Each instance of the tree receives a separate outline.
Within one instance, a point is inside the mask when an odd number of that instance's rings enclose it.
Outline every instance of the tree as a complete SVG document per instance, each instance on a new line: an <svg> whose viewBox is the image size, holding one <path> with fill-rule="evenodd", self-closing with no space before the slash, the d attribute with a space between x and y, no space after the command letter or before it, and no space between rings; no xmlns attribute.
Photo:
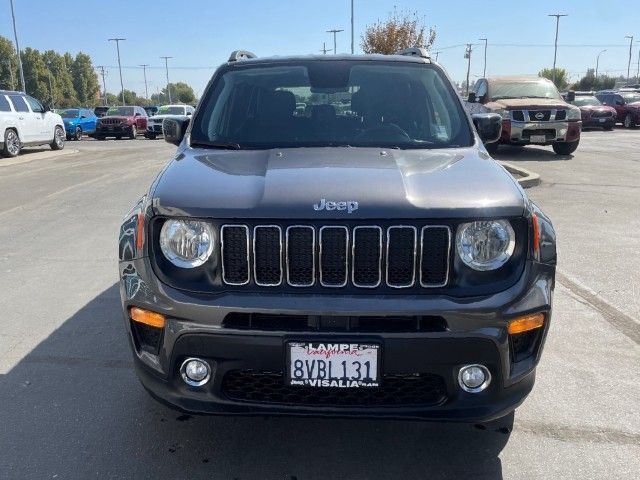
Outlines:
<svg viewBox="0 0 640 480"><path fill-rule="evenodd" d="M88 106L96 106L99 102L99 87L98 78L92 64L91 58L86 54L79 52L76 56L71 65L71 71L73 79L73 83L78 101L83 105ZM68 62L69 60L66 56L64 61Z"/></svg>
<svg viewBox="0 0 640 480"><path fill-rule="evenodd" d="M568 74L566 70L561 68L555 68L555 85L559 90L563 90L567 88L568 84ZM554 68L545 68L539 72L539 76L553 81L554 73Z"/></svg>
<svg viewBox="0 0 640 480"><path fill-rule="evenodd" d="M183 82L178 82L176 83L170 83L169 86L171 93L171 101L175 103L194 104L196 101L196 96L191 86ZM161 104L166 104L170 102L167 93L167 89L165 88L161 90L160 94L152 94L151 99L152 103Z"/></svg>
<svg viewBox="0 0 640 480"><path fill-rule="evenodd" d="M589 69L584 77L583 77L570 87L571 89L581 91L601 90L614 88L616 82L615 78L604 75L600 75L596 79L594 69Z"/></svg>
<svg viewBox="0 0 640 480"><path fill-rule="evenodd" d="M39 51L28 47L21 51L21 56L25 81L25 86L26 92L44 103L50 103L52 99L49 87L49 72Z"/></svg>
<svg viewBox="0 0 640 480"><path fill-rule="evenodd" d="M365 32L361 38L361 49L366 53L392 54L402 49L412 47L420 47L429 49L435 41L436 35L436 30L432 27L427 30L422 18L418 16L417 12L399 12L395 9L384 22L379 20L375 23L366 27Z"/></svg>
<svg viewBox="0 0 640 480"><path fill-rule="evenodd" d="M68 67L64 56L52 50L47 50L42 55L43 61L48 69L51 73L54 95L53 96L53 102L56 107L66 108L78 105L78 103L71 73Z"/></svg>
<svg viewBox="0 0 640 480"><path fill-rule="evenodd" d="M12 42L8 39L0 35L0 89L4 89L15 90L19 89L19 82L16 51Z"/></svg>

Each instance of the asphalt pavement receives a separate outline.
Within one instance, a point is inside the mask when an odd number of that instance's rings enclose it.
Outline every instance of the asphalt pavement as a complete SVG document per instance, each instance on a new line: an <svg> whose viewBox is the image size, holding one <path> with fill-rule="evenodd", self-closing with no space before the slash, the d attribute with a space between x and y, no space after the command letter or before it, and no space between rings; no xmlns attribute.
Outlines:
<svg viewBox="0 0 640 480"><path fill-rule="evenodd" d="M640 383L634 376L640 364L640 208L640 131L584 132L580 149L571 157L558 157L548 148L502 149L497 157L541 174L542 183L527 192L552 217L559 235L559 261L553 320L533 393L516 412L512 431L483 429L474 425L330 419L191 416L172 411L152 400L136 380L122 323L117 286L117 236L122 217L176 150L160 140L84 141L67 144L78 152L59 156L28 148L19 162L0 166L0 479L164 478L169 479L376 479L381 478L584 479L636 478L640 470Z"/></svg>

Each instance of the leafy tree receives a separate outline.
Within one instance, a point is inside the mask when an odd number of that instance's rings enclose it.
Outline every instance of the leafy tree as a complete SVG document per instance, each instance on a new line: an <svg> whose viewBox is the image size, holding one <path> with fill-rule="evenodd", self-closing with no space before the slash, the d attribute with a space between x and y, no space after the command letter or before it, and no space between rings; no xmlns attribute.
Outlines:
<svg viewBox="0 0 640 480"><path fill-rule="evenodd" d="M196 98L194 91L191 86L183 82L178 82L174 83L170 83L169 86L171 93L171 101L174 103L195 104ZM152 103L161 104L165 104L169 103L169 98L167 94L167 87L161 90L160 94L152 94L151 99Z"/></svg>
<svg viewBox="0 0 640 480"><path fill-rule="evenodd" d="M600 75L596 79L594 69L589 69L584 77L579 80L573 85L570 87L574 90L585 91L609 89L614 88L616 82L615 78L604 75Z"/></svg>
<svg viewBox="0 0 640 480"><path fill-rule="evenodd" d="M21 56L25 81L25 88L27 93L33 96L42 102L46 103L50 103L52 99L49 87L49 72L45 64L42 56L38 50L28 47L21 51Z"/></svg>
<svg viewBox="0 0 640 480"><path fill-rule="evenodd" d="M98 78L92 64L91 58L86 54L80 52L75 57L71 66L71 71L73 79L73 83L78 101L83 105L94 106L99 103L99 87ZM65 56L65 63L70 60Z"/></svg>
<svg viewBox="0 0 640 480"><path fill-rule="evenodd" d="M0 88L5 89L15 90L19 89L19 82L16 51L12 42L8 39L0 35Z"/></svg>
<svg viewBox="0 0 640 480"><path fill-rule="evenodd" d="M559 90L563 90L567 88L568 84L568 74L566 70L561 68L555 68L555 85ZM546 78L550 80L554 80L553 79L554 68L545 68L539 72L538 76Z"/></svg>
<svg viewBox="0 0 640 480"><path fill-rule="evenodd" d="M423 19L418 16L417 12L399 12L395 9L384 22L379 20L375 23L366 27L365 32L361 38L361 48L366 53L392 54L404 48L415 47L430 48L434 42L436 37L436 32L433 27L427 28L424 23Z"/></svg>
<svg viewBox="0 0 640 480"><path fill-rule="evenodd" d="M64 56L52 50L47 50L42 55L43 61L51 73L54 95L53 102L56 107L66 108L78 105L78 103L71 73L67 66Z"/></svg>

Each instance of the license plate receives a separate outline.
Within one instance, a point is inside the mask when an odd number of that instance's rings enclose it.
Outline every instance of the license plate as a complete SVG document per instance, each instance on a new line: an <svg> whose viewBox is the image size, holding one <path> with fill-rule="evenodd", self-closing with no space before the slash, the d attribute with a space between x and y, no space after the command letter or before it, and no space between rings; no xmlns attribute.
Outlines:
<svg viewBox="0 0 640 480"><path fill-rule="evenodd" d="M302 386L322 388L336 387L344 388L379 387L379 374L378 369L380 352L379 345L374 344L304 342L288 342L287 347L287 359L288 381L290 386Z"/></svg>
<svg viewBox="0 0 640 480"><path fill-rule="evenodd" d="M530 138L530 142L533 143L545 143L546 141L546 137L543 135L531 135Z"/></svg>

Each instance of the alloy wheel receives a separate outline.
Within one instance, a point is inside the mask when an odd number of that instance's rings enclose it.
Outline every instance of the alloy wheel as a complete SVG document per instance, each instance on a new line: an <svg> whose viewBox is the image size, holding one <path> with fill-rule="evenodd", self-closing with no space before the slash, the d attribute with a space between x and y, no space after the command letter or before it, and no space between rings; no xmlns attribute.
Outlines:
<svg viewBox="0 0 640 480"><path fill-rule="evenodd" d="M6 139L6 148L10 155L15 156L19 154L20 150L20 143L18 135L13 131L8 131Z"/></svg>

